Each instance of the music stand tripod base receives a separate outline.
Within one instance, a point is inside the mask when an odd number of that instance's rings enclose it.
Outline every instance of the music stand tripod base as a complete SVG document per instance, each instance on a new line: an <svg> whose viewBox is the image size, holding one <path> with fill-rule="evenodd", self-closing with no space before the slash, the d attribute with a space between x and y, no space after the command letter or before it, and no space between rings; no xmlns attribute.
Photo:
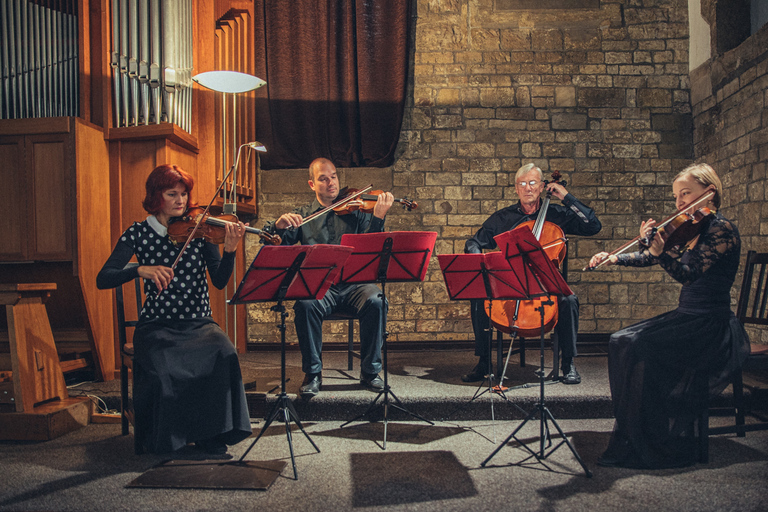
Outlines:
<svg viewBox="0 0 768 512"><path fill-rule="evenodd" d="M355 251L350 257L342 270L340 283L380 283L382 290L379 295L384 304L386 300L386 282L391 281L402 282L423 281L437 236L436 232L386 232L363 234L346 234L342 236L341 244L355 247ZM342 424L340 428L363 418L379 408L383 409L384 434L382 448L386 450L389 408L397 409L431 425L434 423L406 409L400 400L392 391L388 382L388 368L386 316L382 322L382 370L384 377L384 387L377 395L364 413Z"/></svg>
<svg viewBox="0 0 768 512"><path fill-rule="evenodd" d="M281 392L269 413L266 417L266 421L260 432L238 461L242 462L274 420L281 416L285 426L295 481L298 476L290 424L292 420L319 454L320 450L304 429L301 423L291 400L286 393L286 319L288 315L283 304L283 300L316 299L320 298L327 292L353 248L331 245L320 244L312 246L265 246L259 251L230 302L232 304L242 304L256 302L277 302L270 310L280 313L281 363Z"/></svg>
<svg viewBox="0 0 768 512"><path fill-rule="evenodd" d="M573 293L556 267L548 257L529 229L511 230L493 238L511 266L517 268L517 273L527 276L526 282L529 288L538 295L546 298L536 310L540 312L540 331L539 400L536 407L523 421L480 465L485 466L495 454L513 438L522 446L540 463L551 470L544 462L547 458L565 443L583 469L587 477L592 477L591 473L545 404L544 340L545 310L544 306L553 304L552 295L569 295ZM538 451L533 450L516 436L525 424L538 415L539 419L540 434ZM548 451L552 444L549 427L549 421L554 425L563 440ZM539 294L543 291L544 295Z"/></svg>

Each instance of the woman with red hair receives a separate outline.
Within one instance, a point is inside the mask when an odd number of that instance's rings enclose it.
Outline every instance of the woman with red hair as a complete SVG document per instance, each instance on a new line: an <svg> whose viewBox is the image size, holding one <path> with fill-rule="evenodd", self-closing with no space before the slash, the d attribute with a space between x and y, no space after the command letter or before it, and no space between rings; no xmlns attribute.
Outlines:
<svg viewBox="0 0 768 512"><path fill-rule="evenodd" d="M231 342L212 317L206 271L217 288L222 289L228 282L234 267L236 249L246 229L242 223L227 225L222 255L217 246L201 238L192 239L175 269L171 268L181 249L168 238L167 229L172 218L181 216L193 203L190 198L194 185L194 179L177 165L161 165L154 169L146 181L146 196L142 205L149 215L143 222L136 222L123 233L97 278L97 286L101 289L117 287L137 277L143 278L146 298L134 334L134 404L137 440L151 453L168 453L194 443L208 454L225 455L228 445L236 444L251 435L251 428L237 354ZM134 255L138 259L139 267L124 268Z"/></svg>

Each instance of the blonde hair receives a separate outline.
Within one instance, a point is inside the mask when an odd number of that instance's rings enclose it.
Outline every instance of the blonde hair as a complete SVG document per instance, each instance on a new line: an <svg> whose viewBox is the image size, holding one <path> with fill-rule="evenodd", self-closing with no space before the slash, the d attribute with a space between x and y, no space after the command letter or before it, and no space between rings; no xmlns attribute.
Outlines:
<svg viewBox="0 0 768 512"><path fill-rule="evenodd" d="M708 187L713 184L715 188L715 194L712 200L715 208L720 209L723 188L721 181L714 169L709 165L704 162L699 164L693 164L680 171L674 179L673 183L679 179L689 175L693 177L696 182L705 187Z"/></svg>
<svg viewBox="0 0 768 512"><path fill-rule="evenodd" d="M533 163L528 163L519 168L515 175L515 184L517 184L518 179L522 176L533 170L538 171L539 181L543 181L543 173L540 168Z"/></svg>

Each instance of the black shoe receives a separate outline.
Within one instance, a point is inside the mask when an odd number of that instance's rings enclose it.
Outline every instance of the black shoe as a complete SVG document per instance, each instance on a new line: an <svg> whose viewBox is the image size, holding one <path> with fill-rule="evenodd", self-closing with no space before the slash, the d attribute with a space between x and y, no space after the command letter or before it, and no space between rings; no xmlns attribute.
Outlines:
<svg viewBox="0 0 768 512"><path fill-rule="evenodd" d="M563 367L563 376L561 380L564 384L568 384L573 385L581 383L581 379L580 375L576 369L574 364L572 360L568 365Z"/></svg>
<svg viewBox="0 0 768 512"><path fill-rule="evenodd" d="M488 362L481 360L473 369L470 373L461 376L461 380L464 382L477 382L485 380L485 376L487 375L488 366Z"/></svg>
<svg viewBox="0 0 768 512"><path fill-rule="evenodd" d="M616 458L607 456L604 453L602 456L598 457L597 461L597 465L604 467L622 467L624 459L620 458Z"/></svg>
<svg viewBox="0 0 768 512"><path fill-rule="evenodd" d="M200 440L195 443L197 447L206 453L212 455L223 455L227 453L228 448L226 444L218 439L212 438L213 439Z"/></svg>
<svg viewBox="0 0 768 512"><path fill-rule="evenodd" d="M384 389L384 381L380 378L378 374L369 374L361 372L360 379L360 384L369 389L375 391L379 391Z"/></svg>
<svg viewBox="0 0 768 512"><path fill-rule="evenodd" d="M300 388L300 394L303 399L308 399L316 396L319 392L322 385L322 375L319 373L310 373L305 375L304 379Z"/></svg>

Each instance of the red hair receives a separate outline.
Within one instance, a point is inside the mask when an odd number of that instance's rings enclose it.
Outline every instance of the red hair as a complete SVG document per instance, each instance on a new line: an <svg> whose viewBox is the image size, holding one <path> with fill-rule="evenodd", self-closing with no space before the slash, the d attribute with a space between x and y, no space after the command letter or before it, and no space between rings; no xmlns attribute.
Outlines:
<svg viewBox="0 0 768 512"><path fill-rule="evenodd" d="M194 179L179 166L167 164L163 164L155 168L148 176L145 187L147 192L142 204L143 208L149 213L154 215L160 212L163 204L163 199L162 195L165 191L175 187L179 183L183 184L189 195L187 208L196 206L191 197L194 186Z"/></svg>

